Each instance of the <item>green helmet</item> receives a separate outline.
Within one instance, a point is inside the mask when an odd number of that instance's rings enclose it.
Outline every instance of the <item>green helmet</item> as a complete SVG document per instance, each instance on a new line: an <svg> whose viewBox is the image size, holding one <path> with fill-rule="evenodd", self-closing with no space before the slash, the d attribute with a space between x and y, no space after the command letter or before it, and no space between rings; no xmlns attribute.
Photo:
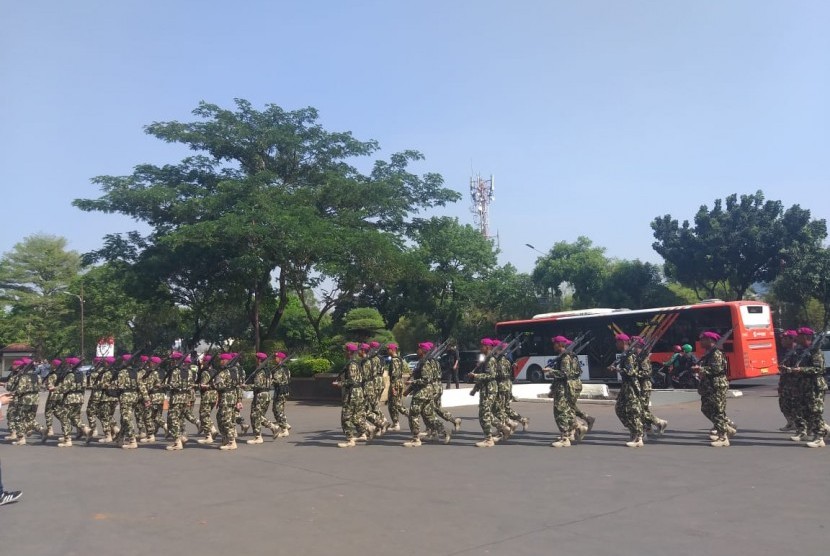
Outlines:
<svg viewBox="0 0 830 556"><path fill-rule="evenodd" d="M693 351L693 347L692 346L688 344L684 344L682 347L682 350L686 353L690 353Z"/></svg>

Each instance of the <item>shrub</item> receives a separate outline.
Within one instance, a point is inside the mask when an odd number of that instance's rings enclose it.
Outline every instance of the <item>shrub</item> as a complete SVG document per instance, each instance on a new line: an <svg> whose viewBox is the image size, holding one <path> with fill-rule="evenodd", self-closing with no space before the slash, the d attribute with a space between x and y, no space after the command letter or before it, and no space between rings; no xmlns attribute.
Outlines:
<svg viewBox="0 0 830 556"><path fill-rule="evenodd" d="M293 377L310 377L316 374L322 373L326 373L332 370L332 362L327 359L310 357L303 357L287 363Z"/></svg>

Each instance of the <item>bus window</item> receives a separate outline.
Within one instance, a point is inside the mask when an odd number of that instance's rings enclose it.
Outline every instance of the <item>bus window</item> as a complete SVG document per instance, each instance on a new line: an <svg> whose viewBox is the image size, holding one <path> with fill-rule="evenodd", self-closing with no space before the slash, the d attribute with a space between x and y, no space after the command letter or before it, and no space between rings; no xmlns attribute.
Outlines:
<svg viewBox="0 0 830 556"><path fill-rule="evenodd" d="M747 329L758 328L768 328L770 325L770 314L768 306L760 305L745 305L739 307L742 322Z"/></svg>

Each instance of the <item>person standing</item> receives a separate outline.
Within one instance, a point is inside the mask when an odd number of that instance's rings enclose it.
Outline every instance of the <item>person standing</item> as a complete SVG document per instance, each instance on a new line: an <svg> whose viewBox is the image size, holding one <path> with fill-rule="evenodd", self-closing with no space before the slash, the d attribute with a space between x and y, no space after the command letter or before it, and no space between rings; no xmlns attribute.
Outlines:
<svg viewBox="0 0 830 556"><path fill-rule="evenodd" d="M52 391L57 396L58 402L56 409L56 415L61 424L63 440L58 443L58 447L69 447L73 446L71 437L73 426L87 437L91 436L91 429L81 423L81 409L84 401L85 379L83 372L76 369L82 361L78 358L71 357L66 359L64 370L58 378Z"/></svg>
<svg viewBox="0 0 830 556"><path fill-rule="evenodd" d="M798 334L796 330L786 330L781 337L781 345L783 352L779 366L779 375L778 394L779 408L786 420L785 426L778 429L783 432L794 431L800 441L802 436L806 439L806 422L799 408L800 381L803 377L797 374L789 372L790 368L795 367L800 350L796 340Z"/></svg>
<svg viewBox="0 0 830 556"><path fill-rule="evenodd" d="M489 338L483 338L480 343L480 349L484 359L481 369L468 375L475 383L478 389L479 397L479 423L486 438L476 443L476 447L491 447L495 445L495 440L493 435L494 421L493 413L495 406L498 392L495 380L497 373L496 360L488 355L494 346L494 341ZM509 437L511 431L509 427L503 426L501 432L505 439Z"/></svg>
<svg viewBox="0 0 830 556"><path fill-rule="evenodd" d="M93 361L93 366L87 376L87 385L90 390L90 395L87 401L86 411L87 423L91 430L91 434L87 440L87 444L93 437L97 436L97 427L100 420L103 426L102 415L102 409L101 405L102 393L100 386L100 378L104 368L104 362L102 357L95 357Z"/></svg>
<svg viewBox="0 0 830 556"><path fill-rule="evenodd" d="M571 435L580 441L588 427L578 429L568 391L569 386L568 381L579 368L578 358L565 350L569 341L566 337L560 335L552 338L554 352L558 357L553 366L545 368L546 376L552 379L550 394L553 399L553 409L554 419L561 436L550 445L553 447L558 448L571 446Z"/></svg>
<svg viewBox="0 0 830 556"><path fill-rule="evenodd" d="M456 389L460 388L459 379L459 361L460 357L457 342L452 340L442 360L443 371L447 377L446 388L450 390L451 382L455 384Z"/></svg>
<svg viewBox="0 0 830 556"><path fill-rule="evenodd" d="M619 373L622 380L615 407L615 412L622 424L628 429L630 436L629 440L625 445L633 448L642 447L644 430L642 418L642 410L639 392L639 383L638 378L639 368L637 364L635 350L630 349L631 338L627 335L622 333L615 336L616 347L620 354L616 362L608 369Z"/></svg>
<svg viewBox="0 0 830 556"><path fill-rule="evenodd" d="M727 361L722 351L715 345L720 339L720 335L712 331L702 332L699 338L702 348L707 352L693 369L700 374L700 384L698 390L701 397L701 412L714 424L714 432L710 437L712 447L726 447L730 446L729 437L734 435L736 431L729 423L726 413L726 398L728 390L727 369Z"/></svg>
<svg viewBox="0 0 830 556"><path fill-rule="evenodd" d="M17 446L19 438L18 430L17 416L19 404L18 385L20 377L20 373L24 366L23 360L14 360L11 365L10 374L6 382L5 387L10 396L7 406L6 417L8 423L9 435L5 438ZM25 446L25 437L23 443Z"/></svg>
<svg viewBox="0 0 830 556"><path fill-rule="evenodd" d="M639 365L638 376L640 400L644 432L654 429L657 435L662 435L665 431L668 425L667 421L655 416L651 409L650 402L653 386L652 378L653 370L651 362L648 353L643 353L642 348L644 342L642 338L638 336L634 336L631 340L635 342L635 352L637 355L637 364Z"/></svg>
<svg viewBox="0 0 830 556"><path fill-rule="evenodd" d="M212 379L212 383L219 394L219 407L217 416L219 432L223 436L223 441L219 448L221 450L236 450L236 416L242 405L239 399L239 385L237 381L237 371L233 362L236 356L231 353L221 353L220 357L220 368Z"/></svg>
<svg viewBox="0 0 830 556"><path fill-rule="evenodd" d="M345 354L347 358L347 362L339 377L333 384L341 387L342 396L341 425L346 438L346 442L339 442L337 447L344 448L354 447L359 436L366 436L369 429L366 420L366 402L362 388L363 378L361 370L361 365L358 358L358 345L350 342L344 345Z"/></svg>
<svg viewBox="0 0 830 556"><path fill-rule="evenodd" d="M107 444L112 442L121 429L116 424L114 417L116 408L118 401L118 391L116 383L118 372L116 365L116 358L112 356L108 356L104 358L104 369L100 372L99 383L102 394L100 401L101 406L100 417L104 433L104 437L98 440L99 443Z"/></svg>
<svg viewBox="0 0 830 556"><path fill-rule="evenodd" d="M291 426L288 422L285 411L286 401L290 393L290 388L291 374L287 364L287 354L281 351L275 353L272 368L273 385L274 389L272 408L275 422L279 429L276 437L281 438L288 437Z"/></svg>
<svg viewBox="0 0 830 556"><path fill-rule="evenodd" d="M794 374L801 377L800 382L801 389L799 405L803 413L806 423L808 440L806 446L812 448L824 447L827 428L823 418L825 393L828 388L824 377L825 365L823 354L819 346L813 346L815 332L808 327L802 327L797 330L798 335L796 340L801 350L797 366L788 370Z"/></svg>
<svg viewBox="0 0 830 556"><path fill-rule="evenodd" d="M165 385L159 367L162 361L160 357L150 356L146 364L147 368L141 378L142 393L144 397L139 404L144 406L143 417L146 436L140 439L139 443L154 443L156 440L155 436L160 428L164 429L163 408L165 397Z"/></svg>
<svg viewBox="0 0 830 556"><path fill-rule="evenodd" d="M184 446L184 436L185 416L190 400L190 394L195 377L190 365L179 351L170 355L172 360L181 362L170 369L166 381L169 394L169 406L167 416L167 427L173 442L165 448L169 451L175 451L182 450Z"/></svg>
<svg viewBox="0 0 830 556"><path fill-rule="evenodd" d="M523 432L527 430L529 423L529 418L524 417L517 412L512 406L513 398L513 364L505 351L508 346L506 342L502 342L497 346L500 350L496 357L497 363L497 382L498 398L497 405L501 415L500 420L515 430L517 424L521 424Z"/></svg>
<svg viewBox="0 0 830 556"><path fill-rule="evenodd" d="M450 436L440 423L435 413L434 392L431 386L435 381L436 373L440 378L440 366L435 359L426 356L434 347L431 342L420 342L417 350L419 361L409 381L412 388L412 397L409 410L409 422L412 438L403 443L403 447L416 447L421 446L420 433L420 419L423 418L427 431L431 432L449 442Z"/></svg>
<svg viewBox="0 0 830 556"><path fill-rule="evenodd" d="M279 431L277 425L266 418L266 414L271 402L271 390L273 386L273 377L267 354L262 352L255 353L258 364L253 373L250 380L253 393L250 412L250 420L254 438L245 442L251 445L262 444L264 441L261 434L261 427L270 429L275 440Z"/></svg>
<svg viewBox="0 0 830 556"><path fill-rule="evenodd" d="M59 402L59 398L58 394L54 393L55 388L58 378L58 374L64 362L59 359L53 359L43 382L44 387L47 391L47 398L45 404L44 414L47 431L46 436L54 436L53 423L55 419L57 406Z"/></svg>
<svg viewBox="0 0 830 556"><path fill-rule="evenodd" d="M219 395L212 383L212 365L218 366L218 360L214 360L213 356L209 355L204 355L197 376L197 382L200 393L199 412L200 432L205 437L196 441L200 444L211 444L214 440L214 435L218 434L218 430L215 426L212 417L212 412L218 403Z"/></svg>
<svg viewBox="0 0 830 556"><path fill-rule="evenodd" d="M138 448L137 439L136 407L139 399L139 383L140 361L133 361L132 355L126 354L122 356L122 366L117 375L115 385L118 392L118 400L121 416L120 434L123 440L121 447L125 449L134 449Z"/></svg>
<svg viewBox="0 0 830 556"><path fill-rule="evenodd" d="M403 404L403 394L405 387L403 379L403 374L406 367L406 362L398 355L398 345L394 343L386 344L389 355L388 370L390 381L389 395L387 401L387 405L392 425L391 430L400 431L399 414L408 417L408 411Z"/></svg>
<svg viewBox="0 0 830 556"><path fill-rule="evenodd" d="M26 445L26 436L33 431L39 431L41 436L45 435L45 426L42 430L36 421L36 416L39 398L40 384L40 377L28 358L24 358L21 362L22 364L18 369L13 397L15 416L15 422L11 433L17 435L17 440L12 443L18 445Z"/></svg>

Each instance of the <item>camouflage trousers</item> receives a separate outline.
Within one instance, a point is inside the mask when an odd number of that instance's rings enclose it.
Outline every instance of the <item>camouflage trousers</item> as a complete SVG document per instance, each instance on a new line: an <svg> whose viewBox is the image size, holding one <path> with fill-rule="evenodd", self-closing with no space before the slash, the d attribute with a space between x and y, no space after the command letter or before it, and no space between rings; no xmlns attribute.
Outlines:
<svg viewBox="0 0 830 556"><path fill-rule="evenodd" d="M411 432L413 438L417 438L420 434L420 419L423 418L428 431L439 433L443 431L443 427L438 420L435 411L434 396L430 393L423 390L413 395L410 405L408 419Z"/></svg>
<svg viewBox="0 0 830 556"><path fill-rule="evenodd" d="M87 421L91 429L97 428L97 421L101 421L102 426L106 427L102 414L103 410L102 405L102 392L95 390L93 390L87 402L86 413Z"/></svg>
<svg viewBox="0 0 830 556"><path fill-rule="evenodd" d="M499 384L497 399L498 415L498 420L505 423L511 420L514 421L520 421L522 417L512 406L513 399L512 386L512 381L508 380Z"/></svg>
<svg viewBox="0 0 830 556"><path fill-rule="evenodd" d="M567 385L565 381L557 380L551 384L551 391L553 399L553 413L555 422L560 432L564 435L573 430L575 425L574 416L570 400L567 393Z"/></svg>
<svg viewBox="0 0 830 556"><path fill-rule="evenodd" d="M793 424L798 432L806 431L806 420L801 409L801 390L798 377L788 373L779 375L778 395L779 409L784 416L787 422Z"/></svg>
<svg viewBox="0 0 830 556"><path fill-rule="evenodd" d="M136 407L138 402L137 397L137 393L129 391L123 393L119 398L119 403L121 418L120 434L125 440L130 441L135 439L137 429L136 424Z"/></svg>
<svg viewBox="0 0 830 556"><path fill-rule="evenodd" d="M167 421L168 432L174 441L184 435L185 428L185 415L189 401L178 401L174 403L172 402L168 406Z"/></svg>
<svg viewBox="0 0 830 556"><path fill-rule="evenodd" d="M341 412L341 426L347 438L355 438L361 435L368 430L366 418L366 403L361 390L358 388L349 388L344 390L342 407Z"/></svg>
<svg viewBox="0 0 830 556"><path fill-rule="evenodd" d="M195 402L196 400L195 391L191 390L189 394L188 400L185 408L184 415L184 419L189 422L193 424L198 428L200 428L200 425L194 413Z"/></svg>
<svg viewBox="0 0 830 556"><path fill-rule="evenodd" d="M206 390L201 393L199 409L200 432L205 435L209 434L214 427L214 422L212 418L212 412L218 402L219 396L217 390Z"/></svg>
<svg viewBox="0 0 830 556"><path fill-rule="evenodd" d="M826 382L822 376L812 380L808 379L803 381L800 403L806 423L806 432L812 436L826 436L827 432L824 425L824 403L825 393L827 389Z"/></svg>
<svg viewBox="0 0 830 556"><path fill-rule="evenodd" d="M583 387L581 379L568 380L568 386L566 392L574 416L587 422L589 416L581 410L578 405L578 401L582 391Z"/></svg>
<svg viewBox="0 0 830 556"><path fill-rule="evenodd" d="M63 437L68 437L71 435L73 427L77 428L80 431L83 427L81 420L81 413L82 403L74 403L70 404L62 404L57 407L55 411L55 414L61 424Z"/></svg>
<svg viewBox="0 0 830 556"><path fill-rule="evenodd" d="M729 422L726 413L726 399L728 388L728 383L725 377L717 377L713 378L702 378L699 388L699 392L701 396L701 411L705 417L713 423L714 428L719 436L725 436L727 431Z"/></svg>
<svg viewBox="0 0 830 556"><path fill-rule="evenodd" d="M395 425L399 424L399 415L403 415L408 417L409 413L403 404L403 396L402 394L405 388L401 381L391 383L387 403L388 410L392 424Z"/></svg>
<svg viewBox="0 0 830 556"><path fill-rule="evenodd" d="M638 391L639 389L635 383L624 381L621 386L615 406L615 412L620 421L629 431L633 438L642 437L644 432L641 403Z"/></svg>
<svg viewBox="0 0 830 556"><path fill-rule="evenodd" d="M379 397L373 381L368 381L366 386L364 388L364 397L366 405L366 420L377 427L381 426L385 421L385 418L380 411L379 406Z"/></svg>
<svg viewBox="0 0 830 556"><path fill-rule="evenodd" d="M19 404L13 400L9 405L5 415L8 424L8 428L10 432L14 432L19 434L17 428L18 424L18 420L19 410L18 408Z"/></svg>
<svg viewBox="0 0 830 556"><path fill-rule="evenodd" d="M54 420L57 416L57 414L59 403L59 396L50 392L47 396L44 412L45 423L47 427L51 428Z"/></svg>
<svg viewBox="0 0 830 556"><path fill-rule="evenodd" d="M497 391L493 382L482 385L479 391L479 413L478 411L479 422L483 432L488 437L492 436L492 432L494 421L494 410L497 399Z"/></svg>
<svg viewBox="0 0 830 556"><path fill-rule="evenodd" d="M39 426L36 419L37 408L37 404L21 404L16 402L10 409L9 414L9 420L10 430L20 435L24 436L35 430L39 430ZM13 424L11 417L12 409L14 410L15 420Z"/></svg>
<svg viewBox="0 0 830 556"><path fill-rule="evenodd" d="M143 412L144 424L144 429L147 435L154 436L159 429L163 428L164 422L163 412L164 400L164 396L159 396L153 393L150 405L145 407Z"/></svg>
<svg viewBox="0 0 830 556"><path fill-rule="evenodd" d="M140 433L147 434L146 423L147 416L149 408L142 402L138 401L135 405L135 415L137 430Z"/></svg>
<svg viewBox="0 0 830 556"><path fill-rule="evenodd" d="M452 423L454 422L454 418L453 414L442 407L442 395L443 391L441 383L432 385L435 390L434 397L434 408L436 416L447 422Z"/></svg>
<svg viewBox="0 0 830 556"><path fill-rule="evenodd" d="M236 396L228 393L222 393L220 396L217 415L217 425L220 433L227 442L237 437L235 425L238 412L236 405L237 400Z"/></svg>
<svg viewBox="0 0 830 556"><path fill-rule="evenodd" d="M252 430L255 436L259 436L262 427L270 428L274 424L266 418L266 414L269 408L271 401L271 394L269 390L255 392L251 405L250 418Z"/></svg>
<svg viewBox="0 0 830 556"><path fill-rule="evenodd" d="M640 398L641 412L642 410L641 417L644 428L650 428L659 420L651 411L650 401L652 390L650 387L643 387L641 382Z"/></svg>
<svg viewBox="0 0 830 556"><path fill-rule="evenodd" d="M107 430L111 429L116 425L115 418L115 412L118 402L117 400L103 398L100 404L100 419L106 431Z"/></svg>
<svg viewBox="0 0 830 556"><path fill-rule="evenodd" d="M274 422L281 428L287 428L288 424L285 412L285 406L287 395L275 393L273 396L272 409L274 417Z"/></svg>

